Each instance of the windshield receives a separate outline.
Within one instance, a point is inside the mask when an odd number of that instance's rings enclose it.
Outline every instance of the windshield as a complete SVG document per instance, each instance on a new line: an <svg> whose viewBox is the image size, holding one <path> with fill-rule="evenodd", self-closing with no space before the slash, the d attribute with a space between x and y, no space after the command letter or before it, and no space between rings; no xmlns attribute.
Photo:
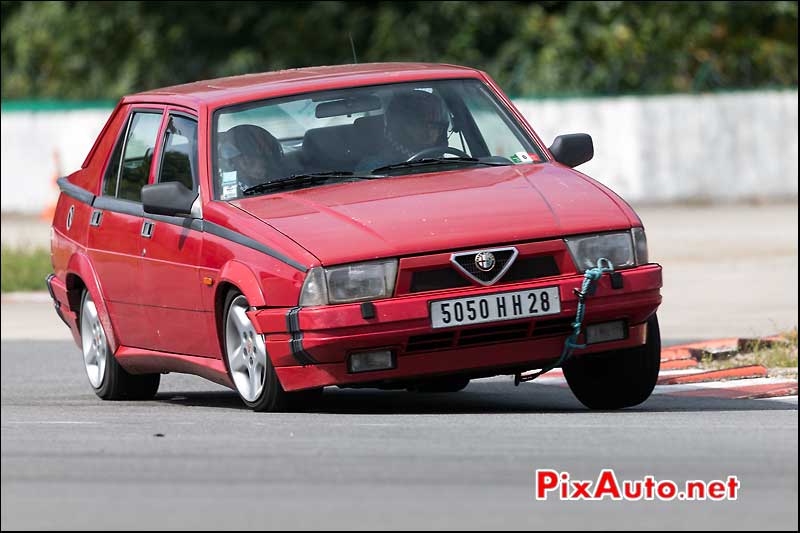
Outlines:
<svg viewBox="0 0 800 533"><path fill-rule="evenodd" d="M215 198L229 200L249 195L275 193L289 184L296 188L324 185L333 182L411 173L453 170L473 165L532 164L543 161L545 157L516 121L482 82L474 79L413 82L343 89L249 103L219 110L214 115L213 159Z"/></svg>

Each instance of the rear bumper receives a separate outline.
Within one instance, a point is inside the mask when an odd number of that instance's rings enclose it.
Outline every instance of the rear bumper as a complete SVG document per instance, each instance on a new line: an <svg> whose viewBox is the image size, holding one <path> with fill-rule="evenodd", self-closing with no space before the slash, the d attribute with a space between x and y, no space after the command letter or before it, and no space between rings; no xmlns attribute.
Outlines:
<svg viewBox="0 0 800 533"><path fill-rule="evenodd" d="M540 367L559 356L577 310L577 298L572 291L580 288L583 275L548 278L497 287L456 289L432 293L408 295L374 302L375 318L363 318L360 304L353 304L307 308L275 308L255 310L249 313L258 330L265 335L268 350L284 389L293 390L331 385L354 385L368 383L384 383L435 374L464 373L476 376L509 373ZM655 263L619 272L623 282L621 288L612 288L609 276L604 276L598 283L596 293L588 298L585 324L623 319L628 324L628 337L623 340L596 344L579 351L576 355L637 346L646 342L645 322L657 309L661 302L661 267ZM558 287L561 301L561 313L553 315L447 329L432 329L429 316L429 301L543 287ZM391 370L350 374L346 363L349 353L377 348L390 349L397 354L397 366Z"/></svg>
<svg viewBox="0 0 800 533"><path fill-rule="evenodd" d="M69 303L66 285L54 274L49 274L46 279L47 288L54 305L57 314L70 330L77 343L79 343L80 337L77 326L77 317L75 313L71 311Z"/></svg>

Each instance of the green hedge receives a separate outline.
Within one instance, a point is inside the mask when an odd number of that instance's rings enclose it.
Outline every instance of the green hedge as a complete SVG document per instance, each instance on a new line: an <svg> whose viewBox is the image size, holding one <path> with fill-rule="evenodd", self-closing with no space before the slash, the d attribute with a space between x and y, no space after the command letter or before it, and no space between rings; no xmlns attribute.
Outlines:
<svg viewBox="0 0 800 533"><path fill-rule="evenodd" d="M116 99L125 94L185 82L253 72L354 62L351 37L359 62L412 61L456 63L484 69L498 81L505 92L520 98L559 94L647 94L798 86L798 3L793 1L693 2L550 1L446 2L251 2L105 1L35 2L3 1L0 22L2 29L2 99L50 98L82 100Z"/></svg>
<svg viewBox="0 0 800 533"><path fill-rule="evenodd" d="M2 251L1 292L30 291L43 291L47 290L45 279L48 274L52 272L52 267L49 250L21 250L3 247Z"/></svg>

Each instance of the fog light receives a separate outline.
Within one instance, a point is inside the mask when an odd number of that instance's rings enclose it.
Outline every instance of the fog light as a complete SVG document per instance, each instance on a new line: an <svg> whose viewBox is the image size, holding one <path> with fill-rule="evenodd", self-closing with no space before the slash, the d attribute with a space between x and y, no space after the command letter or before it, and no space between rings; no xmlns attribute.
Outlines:
<svg viewBox="0 0 800 533"><path fill-rule="evenodd" d="M625 320L621 320L603 323L590 325L586 327L586 344L594 344L598 343L625 339L627 336L627 329Z"/></svg>
<svg viewBox="0 0 800 533"><path fill-rule="evenodd" d="M393 352L388 350L375 351L356 353L350 355L348 361L348 369L350 373L355 373L371 371L392 369L395 368L395 357Z"/></svg>

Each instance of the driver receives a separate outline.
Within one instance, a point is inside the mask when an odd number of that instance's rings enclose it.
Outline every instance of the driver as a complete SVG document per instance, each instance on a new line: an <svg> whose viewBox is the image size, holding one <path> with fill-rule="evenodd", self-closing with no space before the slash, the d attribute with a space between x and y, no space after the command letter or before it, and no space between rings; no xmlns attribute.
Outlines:
<svg viewBox="0 0 800 533"><path fill-rule="evenodd" d="M437 95L422 90L410 90L395 94L386 107L384 114L384 129L385 145L380 154L366 157L357 166L357 171L367 171L383 165L403 162L422 151L442 146L442 154L428 154L432 157L437 155L441 156L447 147L447 134L449 123L449 114L443 100Z"/></svg>
<svg viewBox="0 0 800 533"><path fill-rule="evenodd" d="M405 160L423 150L439 146L447 146L447 131L449 124L449 115L442 99L438 96L428 92L416 90L396 94L387 107L384 116L384 132L390 147Z"/></svg>
<svg viewBox="0 0 800 533"><path fill-rule="evenodd" d="M272 178L281 176L283 168L283 151L280 142L266 130L255 125L245 124L236 126L227 131L221 139L220 156L227 170L233 170L240 190L263 183Z"/></svg>

